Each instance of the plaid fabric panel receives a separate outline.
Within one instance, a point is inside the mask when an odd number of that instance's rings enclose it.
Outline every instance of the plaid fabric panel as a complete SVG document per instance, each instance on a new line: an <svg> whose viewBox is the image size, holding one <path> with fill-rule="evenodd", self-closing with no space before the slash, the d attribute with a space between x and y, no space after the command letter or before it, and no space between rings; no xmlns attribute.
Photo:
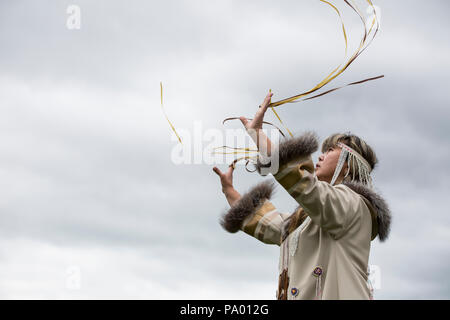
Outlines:
<svg viewBox="0 0 450 320"><path fill-rule="evenodd" d="M281 231L284 220L283 215L279 213L270 201L266 200L262 206L252 214L243 221L242 230L246 233L267 244L272 244L281 245Z"/></svg>
<svg viewBox="0 0 450 320"><path fill-rule="evenodd" d="M278 173L274 175L275 179L286 189L293 198L296 199L310 186L312 185L313 181L314 165L311 157L307 157L304 161L295 161L282 165Z"/></svg>

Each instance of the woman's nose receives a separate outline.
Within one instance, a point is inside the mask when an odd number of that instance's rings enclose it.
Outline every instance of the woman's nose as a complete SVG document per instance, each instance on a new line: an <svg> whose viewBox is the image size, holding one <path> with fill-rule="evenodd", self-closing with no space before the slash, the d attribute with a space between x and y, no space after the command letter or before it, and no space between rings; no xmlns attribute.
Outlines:
<svg viewBox="0 0 450 320"><path fill-rule="evenodd" d="M318 159L319 161L323 161L324 155L323 153L322 155L320 155Z"/></svg>

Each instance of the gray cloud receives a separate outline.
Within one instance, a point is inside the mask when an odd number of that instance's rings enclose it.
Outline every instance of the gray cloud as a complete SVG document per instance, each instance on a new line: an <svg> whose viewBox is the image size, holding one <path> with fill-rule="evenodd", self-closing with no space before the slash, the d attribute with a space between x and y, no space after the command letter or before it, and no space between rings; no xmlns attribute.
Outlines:
<svg viewBox="0 0 450 320"><path fill-rule="evenodd" d="M5 275L0 282L0 298L161 298L274 299L277 282L278 247L264 245L242 233L229 235L217 224L221 213L228 208L210 164L175 165L169 156L176 145L159 105L159 81L163 81L166 112L177 129L193 133L194 121L200 121L204 129L239 128L239 122L221 126L223 118L242 115L251 117L270 87L279 99L310 89L343 60L344 47L339 22L333 10L319 2L285 0L275 5L269 1L177 1L158 2L134 1L132 5L123 1L18 1L0 4L0 113L0 188L2 195L0 202L0 272ZM448 265L449 212L445 203L450 173L444 163L449 156L448 93L449 42L443 41L450 28L444 15L449 6L447 1L417 2L378 0L382 15L382 31L369 49L330 87L385 73L383 80L346 88L316 100L283 106L276 110L292 131L314 130L323 138L334 132L351 131L365 138L376 150L381 163L374 174L376 185L391 205L394 217L391 239L384 244L374 241L370 261L382 269L382 288L374 294L380 299L449 299L449 283L441 277ZM79 4L82 14L82 30L70 31L65 27L68 4ZM233 181L241 193L262 179L239 166ZM341 5L353 50L362 31L357 19ZM69 290L65 285L68 266L80 266L82 290ZM281 211L290 212L297 205L280 186L273 201ZM272 113L267 120L278 123Z"/></svg>

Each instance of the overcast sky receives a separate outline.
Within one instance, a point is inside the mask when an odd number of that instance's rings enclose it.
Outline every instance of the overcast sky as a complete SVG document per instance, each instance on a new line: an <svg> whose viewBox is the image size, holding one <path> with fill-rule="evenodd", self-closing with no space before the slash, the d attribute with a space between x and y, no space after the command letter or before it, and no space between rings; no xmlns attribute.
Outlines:
<svg viewBox="0 0 450 320"><path fill-rule="evenodd" d="M178 131L194 135L195 126L202 125L202 131L240 128L239 123L221 124L224 117L252 116L271 87L275 101L310 89L343 60L344 44L339 20L331 8L317 0L258 0L80 1L4 1L0 2L0 299L110 299L274 299L277 286L279 247L265 245L243 233L228 234L218 225L219 216L228 208L217 177L212 171L213 164L174 164L171 156L178 144L161 110L159 83L164 82L165 111ZM450 24L446 15L450 7L449 1L376 0L381 12L381 31L373 43L344 74L332 82L327 88L383 74L385 79L346 88L310 102L286 105L277 109L288 128L297 133L314 129L322 139L335 132L350 131L364 138L376 150L380 163L373 175L376 188L387 199L393 214L392 232L387 242L372 241L370 263L381 270L381 288L375 291L375 299L450 299L450 282L446 273L450 266L450 212L445 201L449 194L449 110ZM361 37L361 25L354 13L337 0L348 29L350 49L354 50ZM237 167L234 177L235 187L241 193L265 178ZM280 211L293 212L297 203L279 186L273 201ZM67 29L68 6L77 5L81 10L81 29ZM267 120L277 123L273 114L268 113ZM216 163L224 171L227 165ZM363 9L366 2L357 0Z"/></svg>

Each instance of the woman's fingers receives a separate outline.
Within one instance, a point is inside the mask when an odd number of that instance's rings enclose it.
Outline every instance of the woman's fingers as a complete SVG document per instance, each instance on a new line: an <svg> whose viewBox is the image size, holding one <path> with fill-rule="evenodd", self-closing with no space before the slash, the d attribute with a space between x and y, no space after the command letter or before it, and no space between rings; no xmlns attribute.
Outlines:
<svg viewBox="0 0 450 320"><path fill-rule="evenodd" d="M265 98L261 106L261 108L263 108L268 109L266 108L270 105L271 99L271 98L273 95L272 91L271 93L270 91Z"/></svg>
<svg viewBox="0 0 450 320"><path fill-rule="evenodd" d="M214 167L213 170L219 177L222 177L223 174L222 173L217 167Z"/></svg>
<svg viewBox="0 0 450 320"><path fill-rule="evenodd" d="M220 183L221 181L222 188L233 187L233 174L234 166L232 165L230 165L228 170L225 174L220 171L217 167L214 167L213 170L220 178Z"/></svg>
<svg viewBox="0 0 450 320"><path fill-rule="evenodd" d="M242 123L244 126L245 127L247 127L248 122L247 118L246 118L242 116L239 118Z"/></svg>
<svg viewBox="0 0 450 320"><path fill-rule="evenodd" d="M213 170L218 176L223 177L224 175L217 167L213 167ZM228 169L227 174L232 174L235 168L234 164L230 165Z"/></svg>
<svg viewBox="0 0 450 320"><path fill-rule="evenodd" d="M260 124L261 125L264 118L265 113L267 110L267 108L262 106L262 107L258 109L252 121L252 123L257 123L259 128Z"/></svg>
<svg viewBox="0 0 450 320"><path fill-rule="evenodd" d="M271 98L273 95L272 91L271 93L270 91L257 111L255 117L256 120L257 118L257 121L262 121L263 118L269 106L271 101Z"/></svg>

